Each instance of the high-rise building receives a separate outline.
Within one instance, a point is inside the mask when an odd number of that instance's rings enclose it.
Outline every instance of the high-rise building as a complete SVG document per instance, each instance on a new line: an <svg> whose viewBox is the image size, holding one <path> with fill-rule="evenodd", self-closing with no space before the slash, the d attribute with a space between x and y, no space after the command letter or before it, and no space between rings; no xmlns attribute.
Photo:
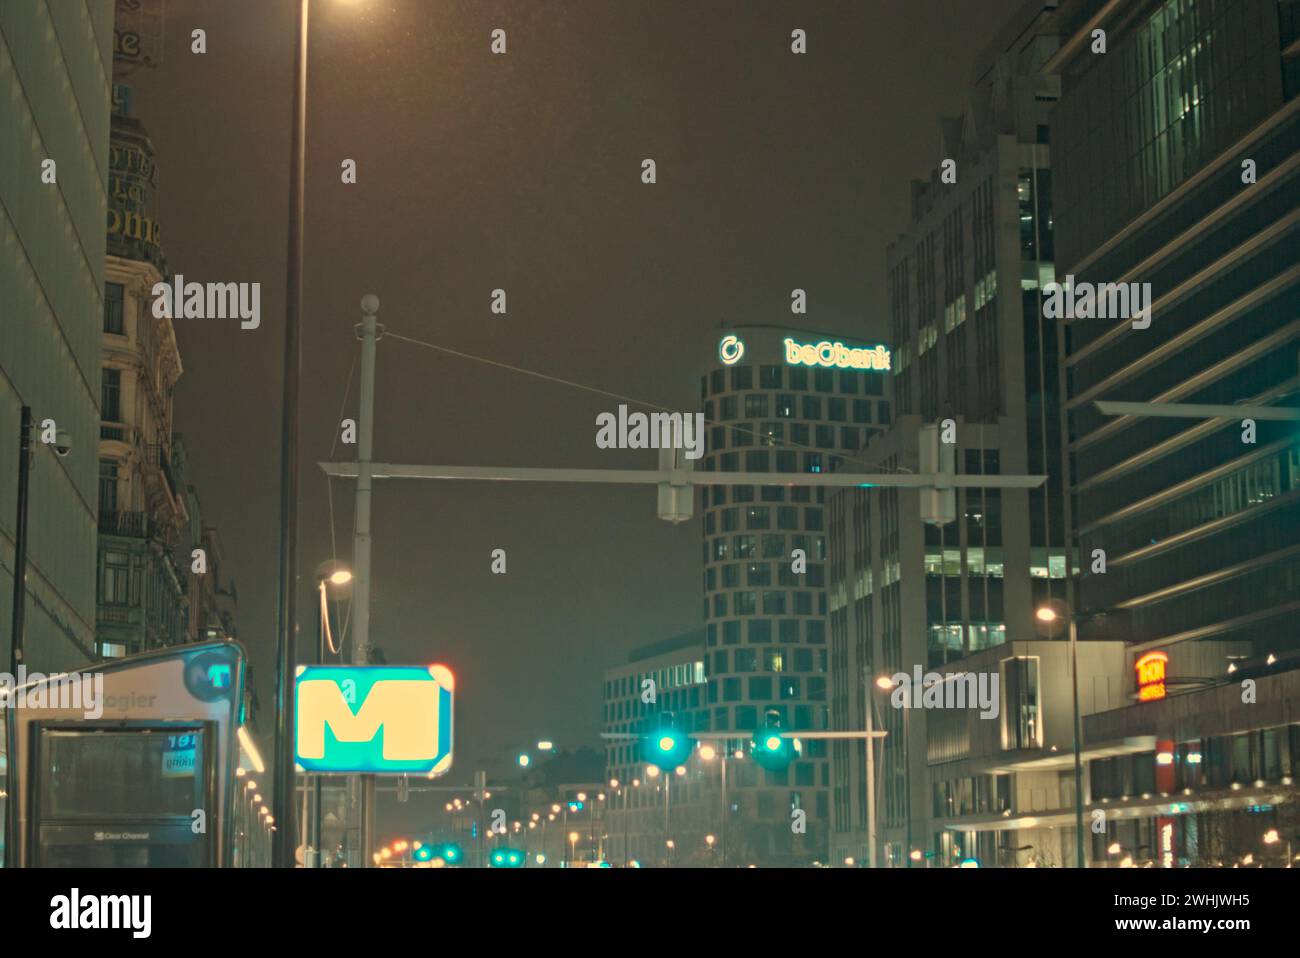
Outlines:
<svg viewBox="0 0 1300 958"><path fill-rule="evenodd" d="M799 475L833 472L859 457L872 438L892 421L885 389L892 356L887 348L846 335L756 324L722 330L710 344L716 366L701 378L704 415L711 428L701 469L710 473L778 473L789 478L784 485L715 484L703 491L706 703L693 717L696 729L737 732L735 747L748 750L750 734L773 716L785 729L819 731L831 729L826 579L827 541L826 489L799 485ZM728 838L736 861L792 865L827 858L830 772L826 739L804 739L792 765L781 771L761 769L752 761L736 762L727 788L735 819Z"/></svg>
<svg viewBox="0 0 1300 958"><path fill-rule="evenodd" d="M1300 430L1295 422L1234 413L1215 418L1172 418L1165 409L1124 416L1103 415L1096 402L1300 406L1300 6L1292 0L1158 0L1109 3L1068 0L1059 9L1061 47L1047 68L1061 77L1061 97L1051 119L1059 280L1069 280L1074 309L1066 311L1069 460L1082 571L1074 608L1079 638L1125 641L1131 705L1085 718L1083 738L1090 751L1145 735L1146 749L1088 761L1087 793L1093 808L1124 808L1092 842L1092 859L1106 862L1114 849L1145 847L1158 864L1233 864L1249 853L1258 862L1281 853L1260 843L1270 827L1293 830L1299 814L1288 786L1300 769L1300 727L1294 719L1300 695L1300 639L1291 627L1300 604ZM1161 792L1179 792L1177 808L1156 800Z"/></svg>
<svg viewBox="0 0 1300 958"><path fill-rule="evenodd" d="M0 10L0 200L0 450L0 618L5 670L9 661L15 549L20 409L29 405L34 423L29 493L24 644L27 667L47 671L75 668L94 658L97 446L100 414L100 349L109 155L113 6L109 0L63 3L5 3ZM62 457L41 436L64 432L72 444Z"/></svg>
<svg viewBox="0 0 1300 958"><path fill-rule="evenodd" d="M887 733L875 764L877 864L898 866L928 861L944 843L934 827L927 752L929 718L923 709L894 709L874 684L880 677L944 667L1009 641L1037 639L1033 610L1048 599L1064 599L1068 568L1063 492L1059 470L1061 442L1057 328L1038 308L1038 289L1055 279L1048 113L1058 87L1038 70L1056 46L1045 28L1055 2L1030 0L978 57L962 115L940 121L938 154L930 179L912 184L912 222L887 251L889 335L895 347L892 388L897 415L893 426L864 450L865 472L931 471L921 458L921 427L939 425L958 474L1048 475L1046 485L1032 489L967 488L951 493L951 514L922 519L923 492L907 488L836 490L829 502L832 720L835 727L883 729ZM833 741L832 863L871 861L867 756L862 741Z"/></svg>

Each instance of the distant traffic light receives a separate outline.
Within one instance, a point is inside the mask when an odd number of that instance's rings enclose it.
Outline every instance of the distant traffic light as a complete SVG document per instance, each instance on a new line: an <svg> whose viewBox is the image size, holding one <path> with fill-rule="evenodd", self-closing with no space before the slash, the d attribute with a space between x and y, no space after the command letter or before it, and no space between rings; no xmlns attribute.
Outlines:
<svg viewBox="0 0 1300 958"><path fill-rule="evenodd" d="M779 717L774 712L768 712L765 725L754 732L751 741L751 754L756 763L767 770L780 771L788 767L793 758L793 745L791 739L782 736Z"/></svg>
<svg viewBox="0 0 1300 958"><path fill-rule="evenodd" d="M463 852L459 845L452 843L446 843L439 848L439 855L449 865L459 864L463 857Z"/></svg>
<svg viewBox="0 0 1300 958"><path fill-rule="evenodd" d="M521 850L513 848L498 848L492 852L489 862L491 868L519 868L524 867L524 854Z"/></svg>
<svg viewBox="0 0 1300 958"><path fill-rule="evenodd" d="M414 860L421 862L431 861L435 856L435 848L430 845L422 845L418 848L414 850L413 856Z"/></svg>
<svg viewBox="0 0 1300 958"><path fill-rule="evenodd" d="M674 769L684 763L688 757L691 749L691 739L667 723L648 735L644 744L644 756L649 763L663 770Z"/></svg>

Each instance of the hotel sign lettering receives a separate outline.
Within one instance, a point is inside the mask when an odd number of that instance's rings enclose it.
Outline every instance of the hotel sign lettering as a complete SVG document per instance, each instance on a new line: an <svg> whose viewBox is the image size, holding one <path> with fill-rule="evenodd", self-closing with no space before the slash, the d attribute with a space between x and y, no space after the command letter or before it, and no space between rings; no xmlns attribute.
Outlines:
<svg viewBox="0 0 1300 958"><path fill-rule="evenodd" d="M1137 686L1137 697L1140 702L1154 701L1166 697L1166 675L1168 655L1161 651L1153 651L1142 656L1135 663Z"/></svg>

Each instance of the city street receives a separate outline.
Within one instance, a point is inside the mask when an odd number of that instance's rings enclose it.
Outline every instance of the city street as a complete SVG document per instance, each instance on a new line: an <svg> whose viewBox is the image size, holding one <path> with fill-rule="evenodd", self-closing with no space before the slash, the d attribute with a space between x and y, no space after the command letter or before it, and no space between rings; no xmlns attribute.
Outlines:
<svg viewBox="0 0 1300 958"><path fill-rule="evenodd" d="M849 894L904 901L888 942L929 926L944 869L997 873L956 878L973 916L1023 901L1048 934L1259 930L1286 888L1252 874L1300 865L1300 302L1300 1L1264 0L0 0L0 861L15 890L10 909L52 932L110 929L134 939L192 936L197 904L234 903L242 925L370 936L436 881L433 914L468 920L520 870L541 923L574 901L572 869L646 873L589 879L609 901L646 901L656 872L684 910L767 915L768 901L815 912Z"/></svg>

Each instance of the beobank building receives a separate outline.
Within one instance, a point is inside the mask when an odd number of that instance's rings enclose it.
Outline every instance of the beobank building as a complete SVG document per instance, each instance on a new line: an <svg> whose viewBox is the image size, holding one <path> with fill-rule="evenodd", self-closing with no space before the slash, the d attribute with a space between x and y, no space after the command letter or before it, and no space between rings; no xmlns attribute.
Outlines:
<svg viewBox="0 0 1300 958"><path fill-rule="evenodd" d="M701 396L707 431L704 457L695 469L707 472L770 472L788 475L787 486L705 486L702 491L706 700L689 718L696 729L737 732L732 750L749 747L749 736L774 709L787 730L825 730L832 727L827 597L828 565L826 489L798 485L800 475L837 471L846 462L857 462L870 439L891 424L891 350L875 341L819 329L755 325L717 329L700 349L708 364L701 371ZM826 859L831 785L827 740L804 739L801 752L785 772L765 771L751 761L733 761L728 774L730 861L795 864ZM807 557L806 572L795 574L791 556L799 548ZM806 812L806 832L791 829L794 811Z"/></svg>

